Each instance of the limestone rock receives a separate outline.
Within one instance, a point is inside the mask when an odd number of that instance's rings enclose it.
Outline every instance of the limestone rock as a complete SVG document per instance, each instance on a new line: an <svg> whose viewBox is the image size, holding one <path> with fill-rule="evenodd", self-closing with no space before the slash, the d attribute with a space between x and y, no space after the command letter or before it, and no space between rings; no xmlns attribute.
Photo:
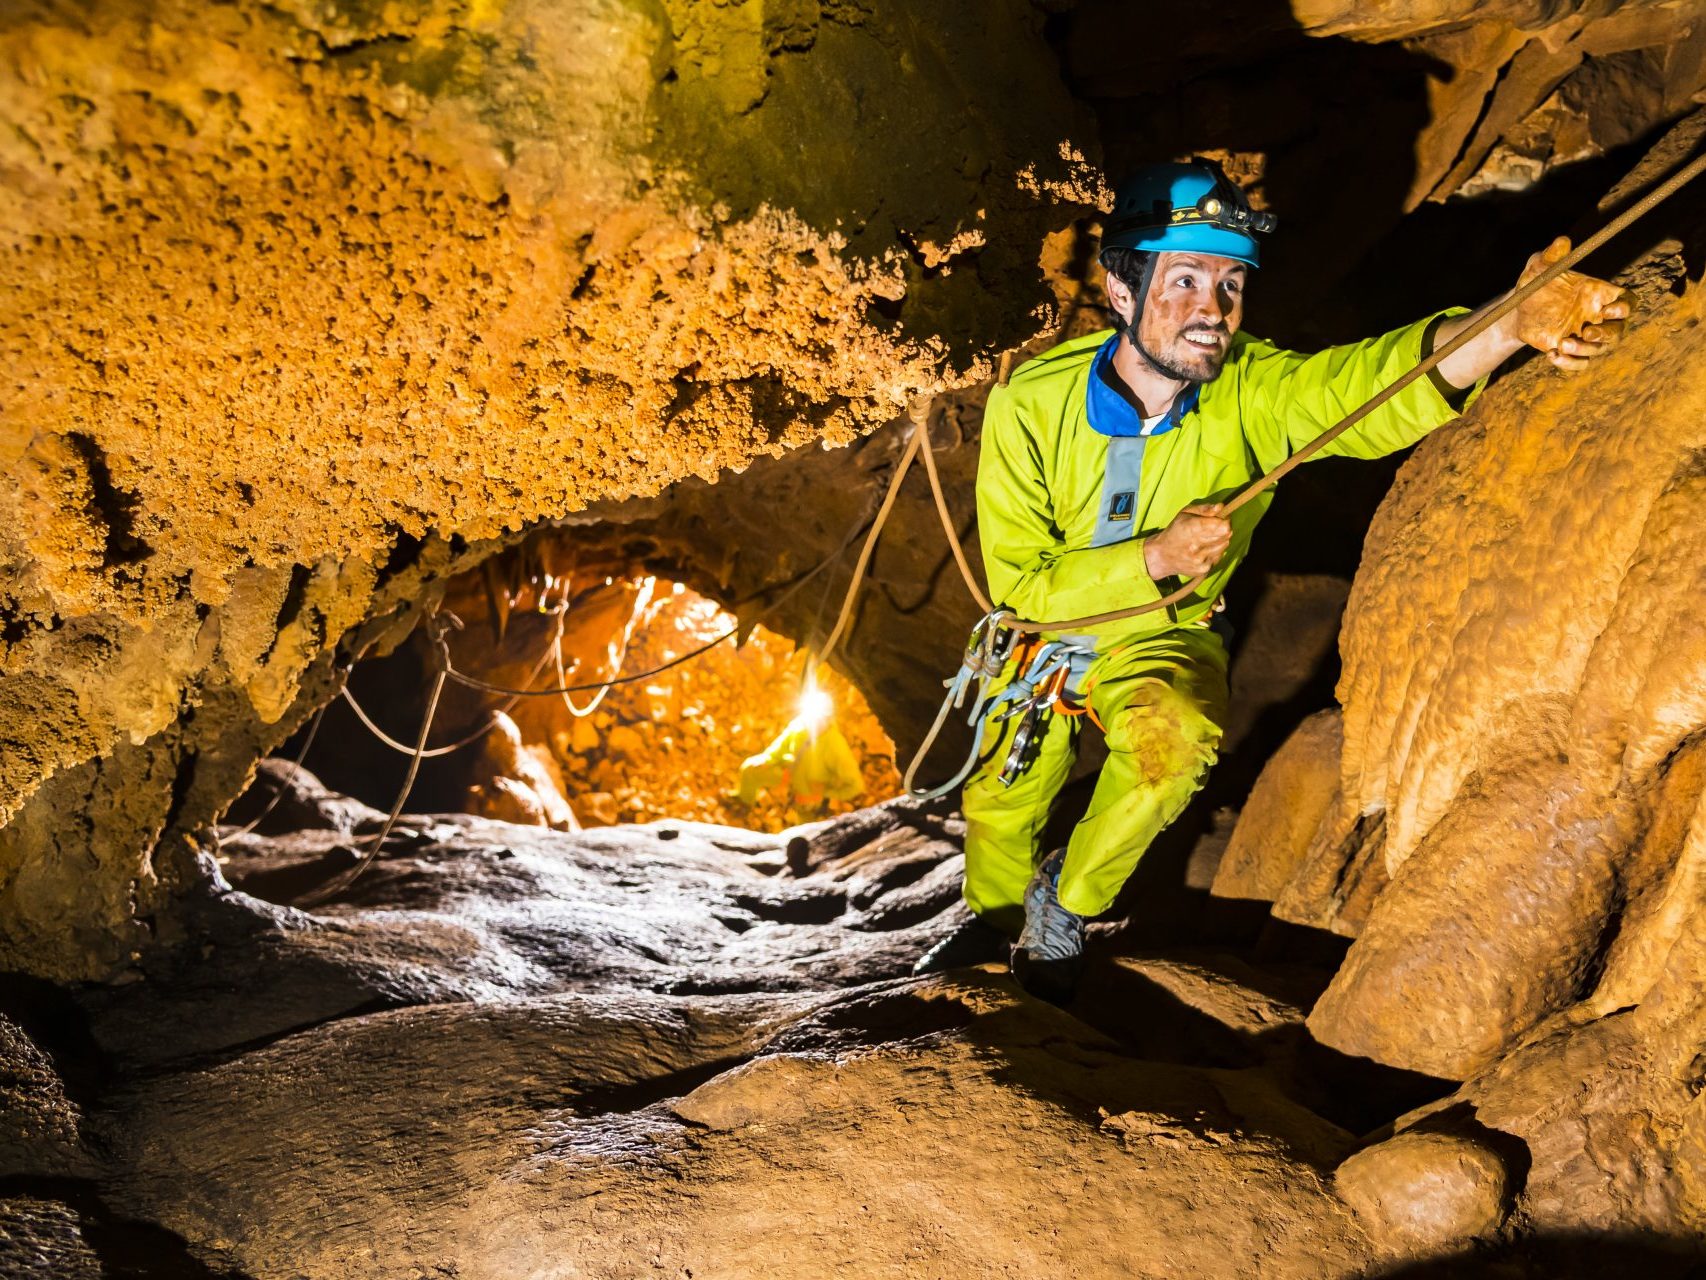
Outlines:
<svg viewBox="0 0 1706 1280"><path fill-rule="evenodd" d="M52 1200L28 1196L10 1195L0 1198L0 1272L17 1280L107 1280L111 1274L87 1237L82 1220L71 1206Z"/></svg>
<svg viewBox="0 0 1706 1280"><path fill-rule="evenodd" d="M673 1114L694 1125L717 1131L729 1131L756 1124L797 1123L819 1109L850 1104L848 1090L837 1083L839 1072L834 1063L803 1055L776 1054L756 1059L713 1078L670 1106Z"/></svg>
<svg viewBox="0 0 1706 1280"><path fill-rule="evenodd" d="M961 859L942 819L903 801L866 815L865 829L889 832L872 847L860 843L803 879L785 875L786 857L781 839L725 827L680 823L563 833L460 815L404 815L386 848L343 898L311 913L254 898L290 901L350 864L349 841L322 831L227 840L224 871L238 890L197 894L187 918L195 944L151 959L150 980L124 987L89 987L78 995L96 1042L108 1053L145 1062L267 1039L361 1009L455 1000L487 1001L593 989L708 994L754 989L819 990L907 973L958 905ZM235 988L246 993L242 1001L220 995Z"/></svg>
<svg viewBox="0 0 1706 1280"><path fill-rule="evenodd" d="M1508 1207L1510 1176L1498 1154L1471 1139L1451 1133L1406 1131L1350 1156L1334 1173L1333 1186L1366 1223L1371 1234L1395 1247L1395 1251L1426 1255L1445 1252L1497 1228Z"/></svg>
<svg viewBox="0 0 1706 1280"><path fill-rule="evenodd" d="M556 830L579 830L579 824L563 793L561 776L547 749L530 749L524 744L515 721L499 711L492 714L493 726L482 742L474 782L470 783L469 811L503 821L550 827Z"/></svg>
<svg viewBox="0 0 1706 1280"><path fill-rule="evenodd" d="M1363 1236L1311 1166L1292 1155L1285 1110L1234 1074L1137 1063L1075 1021L1018 994L1007 979L974 973L836 995L702 999L572 996L372 1015L307 1032L220 1066L182 1071L127 1098L122 1151L131 1168L114 1196L129 1212L160 1220L202 1249L217 1248L251 1276L407 1276L433 1265L471 1277L512 1277L552 1266L620 1276L659 1266L667 1273L744 1274L770 1266L808 1277L897 1267L961 1274L998 1266L1044 1274L1214 1276L1248 1264L1274 1276L1353 1275L1371 1256ZM800 1194L825 1179L839 1189L833 1197Z"/></svg>
<svg viewBox="0 0 1706 1280"><path fill-rule="evenodd" d="M345 834L374 829L383 822L385 814L346 795L329 790L312 772L290 760L269 757L257 763L254 782L231 807L225 817L235 826L254 824L253 830L264 836L308 830L325 830Z"/></svg>
<svg viewBox="0 0 1706 1280"><path fill-rule="evenodd" d="M13 1195L0 1205L0 1257L15 1273L13 1243L73 1276L81 1241L121 1242L158 1267L245 1277L412 1277L435 1270L495 1280L570 1268L595 1275L748 1274L770 1265L807 1278L891 1270L971 1275L992 1266L1043 1274L1296 1277L1359 1275L1378 1252L1325 1180L1353 1139L1297 1102L1251 1051L1217 1068L1179 1043L1171 1061L1147 1060L1134 1033L1141 1022L1159 1046L1163 1001L1232 1044L1298 1028L1299 1002L1227 956L1118 958L1114 981L1150 987L1151 1008L1106 1001L1106 1032L1028 997L995 968L913 980L904 970L958 911L959 856L939 814L904 800L798 832L799 858L778 837L689 823L567 834L456 815L408 815L369 875L316 916L225 889L197 898L195 945L159 958L142 983L72 992L99 1055L100 1178L67 1202ZM227 842L232 880L276 890L325 872L312 855L340 835L324 828Z"/></svg>
<svg viewBox="0 0 1706 1280"><path fill-rule="evenodd" d="M1515 1040L1549 1013L1573 1002L1589 979L1603 935L1616 912L1619 888L1615 867L1637 834L1626 805L1582 787L1578 777L1543 762L1472 780L1375 901L1346 960L1309 1018L1315 1036L1336 1048L1447 1079L1463 1079L1495 1061Z"/></svg>
<svg viewBox="0 0 1706 1280"><path fill-rule="evenodd" d="M1518 1207L1525 1223L1540 1232L1646 1232L1662 1240L1696 1241L1706 1221L1706 1126L1701 1101L1706 1076L1699 1047L1706 1032L1706 919L1696 885L1706 844L1706 798L1701 787L1706 751L1697 737L1671 760L1657 798L1652 821L1626 872L1630 901L1591 996L1540 1026L1513 1052L1464 1086L1458 1097L1474 1106L1479 1121L1521 1139L1532 1160Z"/></svg>
<svg viewBox="0 0 1706 1280"><path fill-rule="evenodd" d="M129 964L182 886L184 837L217 816L250 766L325 696L332 656L351 661L412 612L445 570L525 525L825 439L842 444L896 416L909 400L983 372L989 351L1031 337L1048 293L1035 264L1041 238L1077 215L1014 176L1062 177L1061 142L1087 122L1062 85L1035 6L1020 0L969 9L899 3L777 9L649 3L417 5L396 9L119 2L79 18L37 0L9 9L0 45L6 252L0 343L27 390L8 399L0 506L0 917L0 963L87 977ZM971 80L938 73L955 58L984 69Z"/></svg>
<svg viewBox="0 0 1706 1280"><path fill-rule="evenodd" d="M1625 854L1640 840L1668 756L1706 720L1700 649L1701 496L1696 461L1706 411L1701 289L1650 318L1592 380L1572 380L1531 369L1488 392L1461 426L1436 434L1417 452L1376 521L1343 633L1345 732L1340 828L1317 838L1342 839L1348 814L1383 814L1382 858L1387 876L1346 964L1311 1017L1311 1029L1334 1047L1456 1079L1486 1067L1521 1034L1582 995L1622 898ZM1638 440L1622 424L1640 421Z"/></svg>
<svg viewBox="0 0 1706 1280"><path fill-rule="evenodd" d="M0 1014L0 1177L11 1179L65 1177L88 1172L93 1165L82 1144L83 1117L80 1108L69 1099L64 1084L52 1062L14 1020Z"/></svg>
<svg viewBox="0 0 1706 1280"><path fill-rule="evenodd" d="M1303 722L1265 767L1247 801L1215 876L1211 892L1221 897L1275 900L1291 881L1325 815L1337 799L1343 723L1336 709L1315 714Z"/></svg>

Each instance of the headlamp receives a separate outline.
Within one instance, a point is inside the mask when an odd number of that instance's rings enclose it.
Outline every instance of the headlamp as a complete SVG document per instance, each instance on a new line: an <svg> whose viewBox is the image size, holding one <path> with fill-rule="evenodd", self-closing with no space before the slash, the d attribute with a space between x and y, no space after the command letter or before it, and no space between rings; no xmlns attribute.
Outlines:
<svg viewBox="0 0 1706 1280"><path fill-rule="evenodd" d="M1196 212L1204 221L1229 230L1243 230L1247 232L1259 232L1263 237L1280 224L1280 219L1263 210L1255 210L1241 200L1226 201L1215 191L1211 191L1196 202Z"/></svg>

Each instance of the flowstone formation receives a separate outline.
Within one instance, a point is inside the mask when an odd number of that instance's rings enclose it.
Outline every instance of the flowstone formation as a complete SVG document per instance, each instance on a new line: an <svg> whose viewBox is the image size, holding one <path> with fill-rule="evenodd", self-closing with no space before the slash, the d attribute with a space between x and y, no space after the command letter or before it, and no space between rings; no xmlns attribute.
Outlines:
<svg viewBox="0 0 1706 1280"><path fill-rule="evenodd" d="M1705 1220L1699 1047L1706 1010L1700 954L1701 734L1706 728L1706 649L1702 649L1702 451L1706 446L1706 291L1696 282L1681 298L1648 296L1649 313L1593 380L1568 379L1535 364L1492 387L1460 425L1428 439L1404 469L1372 527L1341 634L1343 711L1308 721L1259 781L1216 879L1217 893L1273 899L1275 915L1356 939L1308 1022L1320 1042L1403 1069L1470 1083L1419 1124L1463 1124L1520 1139L1528 1152L1520 1212L1535 1229L1698 1230Z"/></svg>

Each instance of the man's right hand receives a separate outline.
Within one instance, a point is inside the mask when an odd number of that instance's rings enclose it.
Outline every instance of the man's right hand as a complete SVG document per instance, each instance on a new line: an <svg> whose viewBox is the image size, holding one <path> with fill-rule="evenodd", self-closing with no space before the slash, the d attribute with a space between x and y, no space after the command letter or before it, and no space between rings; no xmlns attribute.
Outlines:
<svg viewBox="0 0 1706 1280"><path fill-rule="evenodd" d="M1232 531L1230 522L1222 516L1223 505L1218 503L1190 505L1184 508L1162 532L1149 538L1144 547L1145 564L1151 577L1158 582L1169 577L1192 577L1211 570L1229 546Z"/></svg>

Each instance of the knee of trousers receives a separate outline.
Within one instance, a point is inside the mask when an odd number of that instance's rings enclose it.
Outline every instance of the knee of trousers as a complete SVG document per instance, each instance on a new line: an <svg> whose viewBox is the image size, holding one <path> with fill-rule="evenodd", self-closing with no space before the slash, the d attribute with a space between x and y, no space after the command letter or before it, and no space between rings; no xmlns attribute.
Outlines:
<svg viewBox="0 0 1706 1280"><path fill-rule="evenodd" d="M1222 733L1223 706L1179 690L1163 681L1147 681L1137 687L1109 725L1106 737L1109 751L1121 755L1138 780L1153 785L1175 784L1182 776L1195 778L1215 762Z"/></svg>

